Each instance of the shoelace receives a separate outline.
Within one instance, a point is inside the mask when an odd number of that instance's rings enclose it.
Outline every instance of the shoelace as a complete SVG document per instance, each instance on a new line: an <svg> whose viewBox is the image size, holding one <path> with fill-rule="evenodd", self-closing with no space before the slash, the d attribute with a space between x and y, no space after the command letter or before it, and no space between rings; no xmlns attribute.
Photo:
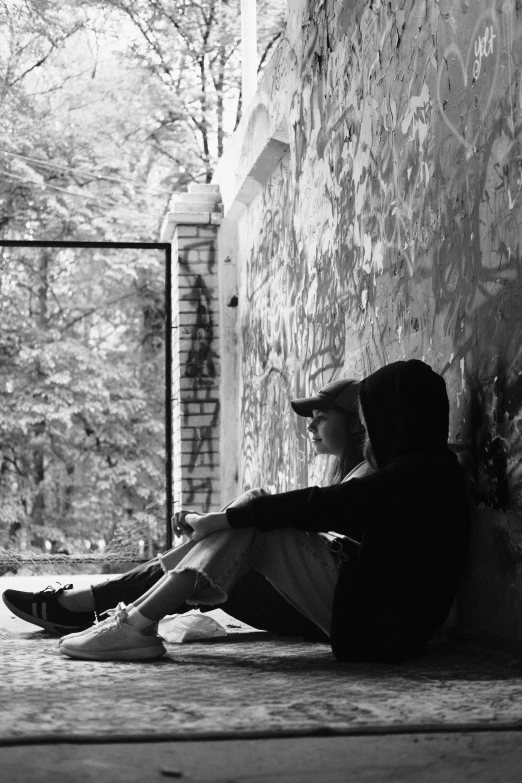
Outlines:
<svg viewBox="0 0 522 783"><path fill-rule="evenodd" d="M97 631L102 632L118 627L121 627L122 622L127 615L126 607L124 603L120 602L116 608L106 610L100 614L100 616L107 615L109 616L101 621L97 619L95 622L94 627Z"/></svg>
<svg viewBox="0 0 522 783"><path fill-rule="evenodd" d="M57 588L49 585L44 589L38 592L37 595L42 595L46 593L55 593L57 594L64 590L73 589L73 583L62 586L59 582L55 583L60 586Z"/></svg>

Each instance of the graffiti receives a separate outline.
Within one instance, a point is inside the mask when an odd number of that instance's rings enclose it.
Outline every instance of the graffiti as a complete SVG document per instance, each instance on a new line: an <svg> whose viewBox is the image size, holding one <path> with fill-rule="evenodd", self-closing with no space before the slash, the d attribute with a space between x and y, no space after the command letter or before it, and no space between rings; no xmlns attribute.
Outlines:
<svg viewBox="0 0 522 783"><path fill-rule="evenodd" d="M190 449L189 453L190 459L188 467L188 473L201 466L214 468L216 461L216 454L213 447L213 440L216 436L216 429L219 424L220 403L218 399L211 403L198 403L188 402L183 405L183 423L185 434L189 436ZM193 424L194 419L198 419L200 415L207 422L203 425Z"/></svg>
<svg viewBox="0 0 522 783"><path fill-rule="evenodd" d="M188 353L185 364L184 373L186 377L194 379L194 389L203 386L207 388L211 388L216 375L215 360L217 356L214 346L215 339L214 318L212 303L212 292L206 283L202 275L196 273L189 292L181 297L181 301L190 301L195 315L193 326L183 326L183 332L190 335Z"/></svg>
<svg viewBox="0 0 522 783"><path fill-rule="evenodd" d="M474 47L475 60L473 64L473 78L476 82L480 76L482 64L482 59L490 56L493 52L493 43L497 36L496 36L493 25L487 25L483 36L479 35L475 42Z"/></svg>
<svg viewBox="0 0 522 783"><path fill-rule="evenodd" d="M469 157L475 153L477 141L496 95L496 88L500 59L500 48L495 42L499 36L499 28L495 7L480 14L470 35L465 58L462 52L466 45L452 40L442 53L437 85L439 109L444 120L454 136L466 149ZM470 29L467 24L463 26L465 32ZM480 3L476 7L480 12Z"/></svg>
<svg viewBox="0 0 522 783"><path fill-rule="evenodd" d="M180 247L178 253L178 263L186 267L189 272L191 264L196 263L207 265L206 273L210 275L215 273L215 259L214 240L202 239L197 240L184 243L183 247Z"/></svg>
<svg viewBox="0 0 522 783"><path fill-rule="evenodd" d="M476 453L484 502L498 508L522 502L522 403L518 373L522 371L521 267L522 177L522 91L520 74L522 26L513 0L384 3L376 0L361 11L357 21L336 34L333 16L351 18L347 3L319 4L289 57L277 60L277 78L265 92L287 96L291 153L252 204L240 228L239 247L245 263L238 308L241 328L243 459L245 481L284 490L305 484L311 463L303 424L292 415L289 399L313 391L339 375L360 377L388 360L421 357L445 375L451 402L451 438ZM493 406L480 389L503 388L502 405Z"/></svg>
<svg viewBox="0 0 522 783"><path fill-rule="evenodd" d="M213 485L210 477L199 482L191 478L186 479L187 487L184 492L184 505L190 507L197 499L198 503L198 509L202 512L208 512L212 508L213 492Z"/></svg>
<svg viewBox="0 0 522 783"><path fill-rule="evenodd" d="M453 131L449 139L438 128L433 182L448 206L440 215L440 233L436 243L437 261L432 268L437 350L447 356L451 345L450 361L443 369L447 379L452 407L452 431L455 439L469 444L477 459L477 480L481 502L503 510L509 504L520 505L521 472L512 465L519 462L522 449L519 421L521 412L519 403L512 404L517 397L522 329L517 313L520 288L520 150L513 106L511 58L512 44L512 3L504 3L501 8L493 6L486 10L478 3L474 10L478 18L469 17L467 25L459 18L460 39L452 45L464 51L463 34L469 32L467 66L473 68L479 81L454 82L453 106L458 99L467 109L465 133ZM483 391L501 387L506 390L502 414L489 401L496 396ZM466 149L466 158L462 161L458 144ZM449 127L446 105L441 113Z"/></svg>
<svg viewBox="0 0 522 783"><path fill-rule="evenodd" d="M273 73L270 86L271 86L270 97L278 97L281 92L285 90L288 77L291 66L291 61L293 52L290 43L287 38L283 38L280 42L278 47L274 55L274 62L272 63Z"/></svg>
<svg viewBox="0 0 522 783"><path fill-rule="evenodd" d="M216 319L217 302L215 292L215 256L214 239L200 233L205 229L194 228L195 237L178 237L178 257L176 285L178 303L176 352L180 362L180 373L174 375L173 391L178 403L174 410L179 434L174 452L175 473L178 477L177 502L182 506L197 503L201 511L208 511L217 506L220 499L215 496L214 476L219 467L217 442L220 406L218 398L219 388Z"/></svg>

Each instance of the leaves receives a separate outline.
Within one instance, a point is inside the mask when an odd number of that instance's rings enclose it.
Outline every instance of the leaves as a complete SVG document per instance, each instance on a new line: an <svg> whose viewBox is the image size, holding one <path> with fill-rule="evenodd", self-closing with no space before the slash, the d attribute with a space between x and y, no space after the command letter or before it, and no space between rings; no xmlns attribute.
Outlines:
<svg viewBox="0 0 522 783"><path fill-rule="evenodd" d="M63 541L109 540L117 527L153 505L162 520L164 499L163 318L155 319L156 349L144 352L141 343L146 322L150 322L150 287L162 290L163 254L151 253L141 264L141 256L132 251L125 254L90 252L75 256L69 251L5 250L3 254L0 300L4 323L2 331L5 361L0 370L0 491L9 502L0 508L0 526L18 537L21 524L31 539L41 546L49 526L61 529ZM150 280L145 299L141 295L143 280ZM155 383L148 382L148 368Z"/></svg>
<svg viewBox="0 0 522 783"><path fill-rule="evenodd" d="M157 236L172 193L195 181L209 181L225 140L237 124L241 103L239 0L9 0L0 0L0 232L6 238L61 240L149 240ZM46 538L75 551L89 541L162 536L164 512L164 274L162 253L3 249L0 253L0 469L0 529L13 541L43 547ZM283 27L284 0L259 0L259 60L264 63Z"/></svg>

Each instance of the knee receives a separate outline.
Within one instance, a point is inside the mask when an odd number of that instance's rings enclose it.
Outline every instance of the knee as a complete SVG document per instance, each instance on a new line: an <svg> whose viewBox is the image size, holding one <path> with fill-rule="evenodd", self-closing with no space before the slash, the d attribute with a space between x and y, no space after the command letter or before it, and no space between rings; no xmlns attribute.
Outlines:
<svg viewBox="0 0 522 783"><path fill-rule="evenodd" d="M246 495L251 498L263 496L269 494L266 490L260 487L256 487L258 488L253 488L245 492L244 495Z"/></svg>
<svg viewBox="0 0 522 783"><path fill-rule="evenodd" d="M253 498L268 494L264 489L260 488L254 488L244 492L236 498L224 508L233 507L240 507L245 505Z"/></svg>

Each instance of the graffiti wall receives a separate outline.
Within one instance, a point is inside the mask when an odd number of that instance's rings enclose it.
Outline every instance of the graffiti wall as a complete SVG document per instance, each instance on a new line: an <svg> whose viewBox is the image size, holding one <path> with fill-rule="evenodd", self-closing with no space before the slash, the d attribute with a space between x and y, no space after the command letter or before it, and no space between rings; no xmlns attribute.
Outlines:
<svg viewBox="0 0 522 783"><path fill-rule="evenodd" d="M372 0L311 0L291 3L287 34L266 70L258 94L257 115L264 117L261 132L286 124L290 149L238 221L240 270L239 312L241 355L242 474L244 485L263 485L277 491L302 486L322 472L308 454L304 425L291 413L289 398L306 394L337 377L360 377L388 361L420 357L445 376L451 400L451 441L473 453L477 502L497 527L506 552L522 551L522 307L521 227L522 211L522 9L512 0ZM519 559L510 562L519 579ZM251 140L243 139L244 149L252 150ZM248 134L257 133L254 120Z"/></svg>

